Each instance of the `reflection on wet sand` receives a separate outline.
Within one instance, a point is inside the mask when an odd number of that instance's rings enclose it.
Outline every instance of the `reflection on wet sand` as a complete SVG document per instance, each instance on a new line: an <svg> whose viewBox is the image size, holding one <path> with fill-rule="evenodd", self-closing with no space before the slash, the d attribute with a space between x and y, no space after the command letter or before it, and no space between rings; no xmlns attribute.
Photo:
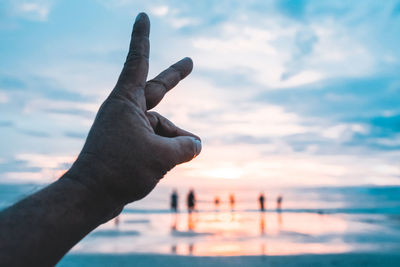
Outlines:
<svg viewBox="0 0 400 267"><path fill-rule="evenodd" d="M261 247L260 251L260 255L266 255L266 250L267 250L266 248L266 244L265 243L261 243L260 249Z"/></svg>
<svg viewBox="0 0 400 267"><path fill-rule="evenodd" d="M171 245L171 254L177 254L177 246L178 245L175 244Z"/></svg>
<svg viewBox="0 0 400 267"><path fill-rule="evenodd" d="M174 238L170 248L170 253L184 255L273 255L297 253L315 253L338 252L347 251L349 247L342 243L320 244L313 242L314 235L335 232L345 231L346 223L338 217L331 217L327 220L316 214L299 213L295 214L291 213L284 214L282 211L272 212L261 211L257 213L252 213L236 212L233 220L233 212L228 212L188 213L180 216L177 214L171 214L173 223L171 229L172 229ZM187 218L187 227L179 228L179 219ZM288 223L284 228L284 215ZM258 222L258 227L254 228L254 222ZM258 217L258 220L254 221L254 217ZM183 250L178 250L180 246ZM257 232L253 231L258 228Z"/></svg>
<svg viewBox="0 0 400 267"><path fill-rule="evenodd" d="M183 251L174 252L178 254L195 255L275 255L297 253L315 253L338 252L347 251L349 247L342 243L322 244L318 244L311 242L314 238L314 234L323 234L324 232L341 231L345 229L345 223L341 220L337 218L330 218L330 222L320 220L318 214L284 214L287 219L287 226L284 228L283 212L258 212L258 225L257 229L252 226L254 222L253 218L257 215L253 213L236 213L236 220L232 220L232 212L219 212L217 221L214 213L206 213L196 214L198 220L194 220L194 214L187 214L188 224L187 231L194 233L191 235L187 235L179 241L186 243L188 248L186 253ZM259 231L254 232L255 228ZM267 240L269 245L267 248Z"/></svg>
<svg viewBox="0 0 400 267"><path fill-rule="evenodd" d="M171 229L172 231L176 231L177 229L177 227L179 219L179 214L177 213L172 213L172 220Z"/></svg>
<svg viewBox="0 0 400 267"><path fill-rule="evenodd" d="M193 254L194 250L194 244L190 243L188 246L188 253L189 255L193 255L194 253Z"/></svg>
<svg viewBox="0 0 400 267"><path fill-rule="evenodd" d="M265 230L266 226L265 223L266 225L265 218L265 213L261 212L260 213L260 233L262 236L265 235L265 231L267 230Z"/></svg>
<svg viewBox="0 0 400 267"><path fill-rule="evenodd" d="M278 211L277 214L278 225L278 229L281 230L283 226L283 216L281 211Z"/></svg>
<svg viewBox="0 0 400 267"><path fill-rule="evenodd" d="M367 234L379 231L376 225L347 218L339 214L334 215L326 214L322 216L316 213L301 213L268 211L264 212L249 212L237 211L233 212L229 209L225 211L219 211L217 220L215 211L205 212L177 213L173 212L169 213L132 214L122 213L118 227L112 222L104 224L90 236L73 249L77 252L98 252L107 253L124 252L159 253L183 255L208 256L225 255L277 255L309 253L338 253L350 251L356 247L367 246L359 243L353 244L346 242L346 238L352 231L356 234L362 232ZM96 235L96 231L113 230L110 235ZM132 235L125 235L133 230L138 234Z"/></svg>
<svg viewBox="0 0 400 267"><path fill-rule="evenodd" d="M195 224L194 215L192 213L188 213L188 230L190 231L194 231L195 229Z"/></svg>
<svg viewBox="0 0 400 267"><path fill-rule="evenodd" d="M323 253L339 253L353 251L380 251L383 246L397 249L400 242L400 228L396 220L385 213L360 213L350 210L319 209L323 207L327 207L328 203L307 203L300 201L302 196L294 198L301 203L294 205L288 194L273 194L259 190L244 195L237 192L216 191L207 195L207 198L199 198L201 192L192 190L183 195L176 190L170 191L170 206L163 204L165 208L143 210L132 207L124 210L118 218L101 226L76 246L73 250L78 253L151 253L203 256L264 255L277 255ZM292 208L303 204L306 208Z"/></svg>

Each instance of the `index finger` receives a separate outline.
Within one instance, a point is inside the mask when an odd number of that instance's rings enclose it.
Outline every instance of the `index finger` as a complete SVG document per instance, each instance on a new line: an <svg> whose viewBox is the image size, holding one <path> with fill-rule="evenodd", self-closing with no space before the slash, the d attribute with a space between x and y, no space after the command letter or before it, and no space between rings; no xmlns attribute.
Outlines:
<svg viewBox="0 0 400 267"><path fill-rule="evenodd" d="M144 13L140 13L137 17L134 24L131 39L129 50L124 66L117 83L117 88L123 92L128 92L134 90L138 88L144 88L146 81L148 72L149 64L149 54L150 46L149 42L150 22L148 16Z"/></svg>
<svg viewBox="0 0 400 267"><path fill-rule="evenodd" d="M193 61L187 57L183 59L172 65L167 69L162 72L153 79L147 82L145 89L146 106L148 110L154 107L161 101L165 94L179 83L183 79L190 74L193 68Z"/></svg>

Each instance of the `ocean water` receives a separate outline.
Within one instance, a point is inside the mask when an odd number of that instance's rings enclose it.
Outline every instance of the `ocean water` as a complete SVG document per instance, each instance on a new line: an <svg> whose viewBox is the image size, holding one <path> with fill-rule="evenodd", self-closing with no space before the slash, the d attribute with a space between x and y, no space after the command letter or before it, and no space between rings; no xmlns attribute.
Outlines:
<svg viewBox="0 0 400 267"><path fill-rule="evenodd" d="M235 188L227 186L201 186L195 189L197 201L196 211L190 214L186 211L185 202L189 188L177 188L179 195L179 213L170 212L169 201L172 188L161 184L145 199L126 206L119 218L100 226L75 246L70 253L150 253L211 256L222 255L285 255L319 253L368 252L397 252L400 248L400 186L378 187L374 186L309 188L285 188L265 189L246 187ZM42 187L35 185L10 185L2 184L0 188L0 207L3 208ZM266 212L259 211L257 200L261 190L266 196ZM276 199L279 194L283 196L282 211L276 210ZM235 203L232 207L229 202L229 194L235 194ZM219 196L220 204L216 207L213 200Z"/></svg>

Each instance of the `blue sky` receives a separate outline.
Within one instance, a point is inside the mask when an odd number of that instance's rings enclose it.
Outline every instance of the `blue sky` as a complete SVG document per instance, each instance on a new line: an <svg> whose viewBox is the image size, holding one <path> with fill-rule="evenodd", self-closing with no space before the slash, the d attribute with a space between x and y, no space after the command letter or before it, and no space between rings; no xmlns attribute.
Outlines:
<svg viewBox="0 0 400 267"><path fill-rule="evenodd" d="M149 78L185 56L191 56L195 65L193 73L165 98L157 110L181 126L202 136L204 151L195 161L179 167L168 175L168 183L191 180L234 179L239 181L288 186L295 185L399 184L400 128L400 78L398 74L400 59L400 1L135 1L125 0L105 1L51 0L35 1L3 0L0 6L0 182L48 182L57 178L71 163L79 152L98 107L113 87L124 61L134 18L140 10L148 13L152 22L150 70Z"/></svg>

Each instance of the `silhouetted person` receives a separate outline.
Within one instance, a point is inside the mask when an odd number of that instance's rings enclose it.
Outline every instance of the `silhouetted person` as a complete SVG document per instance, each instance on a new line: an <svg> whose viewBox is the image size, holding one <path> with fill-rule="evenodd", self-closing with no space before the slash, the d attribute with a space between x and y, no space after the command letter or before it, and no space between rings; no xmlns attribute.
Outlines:
<svg viewBox="0 0 400 267"><path fill-rule="evenodd" d="M173 212L177 212L178 210L178 195L176 190L174 189L171 195L171 209Z"/></svg>
<svg viewBox="0 0 400 267"><path fill-rule="evenodd" d="M260 193L259 200L258 198L259 202L260 211L265 211L265 198L263 193Z"/></svg>
<svg viewBox="0 0 400 267"><path fill-rule="evenodd" d="M235 203L235 199L234 194L230 194L229 199L230 205L232 212L234 209Z"/></svg>
<svg viewBox="0 0 400 267"><path fill-rule="evenodd" d="M220 209L219 208L220 200L218 196L216 196L214 200L214 202L216 210Z"/></svg>
<svg viewBox="0 0 400 267"><path fill-rule="evenodd" d="M192 188L189 192L188 196L187 197L187 204L189 213L190 213L195 210L195 203L196 201L194 191Z"/></svg>
<svg viewBox="0 0 400 267"><path fill-rule="evenodd" d="M283 199L281 195L280 194L277 198L277 211L280 212L282 207L282 201Z"/></svg>

